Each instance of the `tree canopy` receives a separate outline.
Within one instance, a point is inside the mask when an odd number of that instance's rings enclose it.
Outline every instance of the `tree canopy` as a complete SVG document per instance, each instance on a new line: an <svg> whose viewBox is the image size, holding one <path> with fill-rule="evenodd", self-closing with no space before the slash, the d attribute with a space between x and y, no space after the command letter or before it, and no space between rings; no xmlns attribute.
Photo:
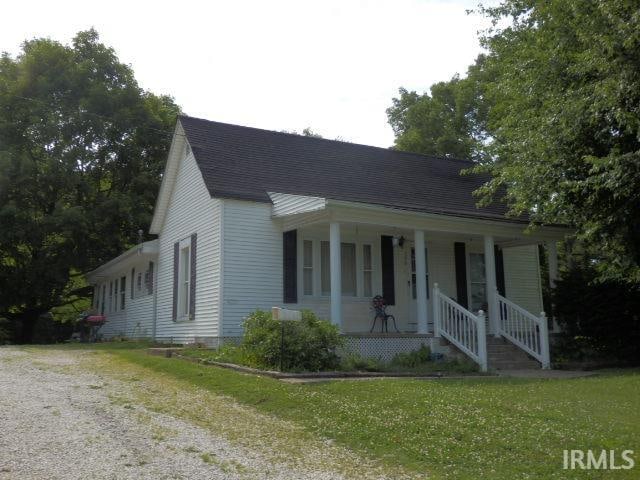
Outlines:
<svg viewBox="0 0 640 480"><path fill-rule="evenodd" d="M396 133L396 148L430 154L464 156L479 161L476 171L489 172L494 179L479 191L481 201L488 202L504 190L513 214L527 212L534 223L560 223L575 226L576 236L590 253L602 276L640 282L640 9L636 3L623 0L596 2L588 0L552 0L545 2L529 0L505 0L497 7L479 9L492 20L494 25L480 37L486 52L470 69L467 76L432 86L430 95L403 91L388 112L390 122Z"/></svg>
<svg viewBox="0 0 640 480"><path fill-rule="evenodd" d="M468 75L463 79L456 75L450 80L437 83L431 86L430 91L422 94L402 88L399 89L399 97L392 100L392 106L387 109L387 116L396 136L395 147L400 150L433 155L460 158L479 159L486 139L486 124L487 106L481 91L483 84L480 80L485 76L481 67L485 58L481 56L474 65L469 67Z"/></svg>
<svg viewBox="0 0 640 480"><path fill-rule="evenodd" d="M0 293L0 316L32 322L40 314L61 303L66 296L72 275L79 275L107 260L135 242L139 228L146 230L149 223L173 126L179 109L171 98L146 92L138 84L130 67L120 62L112 49L102 44L94 30L77 33L70 46L47 39L35 39L24 43L20 54L14 58L5 53L0 60Z"/></svg>

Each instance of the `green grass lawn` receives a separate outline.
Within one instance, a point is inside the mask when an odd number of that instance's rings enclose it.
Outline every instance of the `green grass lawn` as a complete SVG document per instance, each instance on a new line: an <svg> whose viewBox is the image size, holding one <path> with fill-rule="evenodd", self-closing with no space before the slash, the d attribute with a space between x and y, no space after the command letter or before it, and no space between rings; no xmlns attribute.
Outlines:
<svg viewBox="0 0 640 480"><path fill-rule="evenodd" d="M198 365L180 360L149 356L142 350L107 345L102 347L124 360L188 382L198 387L231 397L262 412L295 422L314 434L331 439L364 454L381 459L389 465L401 465L412 471L432 474L434 478L474 479L479 478L640 478L640 465L631 470L603 471L566 471L562 469L563 449L618 450L634 449L636 462L640 464L640 371L614 372L594 377L565 380L539 380L480 378L437 380L405 380L383 379L360 381L338 381L310 384L288 384L272 379L243 374L221 368Z"/></svg>

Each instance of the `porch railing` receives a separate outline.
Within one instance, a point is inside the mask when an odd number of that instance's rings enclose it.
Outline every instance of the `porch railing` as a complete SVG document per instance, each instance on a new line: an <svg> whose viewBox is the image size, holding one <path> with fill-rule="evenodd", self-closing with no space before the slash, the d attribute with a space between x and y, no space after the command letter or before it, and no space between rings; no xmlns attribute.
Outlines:
<svg viewBox="0 0 640 480"><path fill-rule="evenodd" d="M485 319L484 314L481 310L477 316L442 293L436 283L433 288L434 332L435 337L441 336L445 338L478 364L482 371L487 371L487 352Z"/></svg>
<svg viewBox="0 0 640 480"><path fill-rule="evenodd" d="M550 368L549 344L547 320L544 312L538 317L524 309L518 305L498 294L496 294L498 300L499 316L499 334L538 360L545 369Z"/></svg>

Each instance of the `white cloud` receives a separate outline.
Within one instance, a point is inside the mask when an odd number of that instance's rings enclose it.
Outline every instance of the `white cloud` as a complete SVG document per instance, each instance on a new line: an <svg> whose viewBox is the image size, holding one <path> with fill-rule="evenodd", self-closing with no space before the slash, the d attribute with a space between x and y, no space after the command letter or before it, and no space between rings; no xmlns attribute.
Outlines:
<svg viewBox="0 0 640 480"><path fill-rule="evenodd" d="M77 31L94 26L105 43L114 47L121 60L132 65L142 86L155 92L173 95L187 114L215 120L277 130L300 130L308 126L327 137L341 137L351 141L389 147L394 136L387 123L385 111L400 86L423 91L434 82L447 79L457 72L463 73L480 51L476 31L487 26L487 21L464 12L475 5L474 1L425 1L413 0L379 1L331 0L315 1L291 0L143 2L114 0L108 2L60 1L53 2L11 2L3 7L4 22L0 32L0 49L16 54L23 39L45 36L67 43Z"/></svg>

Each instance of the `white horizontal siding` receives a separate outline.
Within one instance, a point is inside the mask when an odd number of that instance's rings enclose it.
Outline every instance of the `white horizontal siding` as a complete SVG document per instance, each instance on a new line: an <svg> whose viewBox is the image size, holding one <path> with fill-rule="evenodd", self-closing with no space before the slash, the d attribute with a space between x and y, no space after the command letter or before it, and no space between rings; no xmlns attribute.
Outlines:
<svg viewBox="0 0 640 480"><path fill-rule="evenodd" d="M149 338L152 336L153 310L153 295L146 295L138 298L128 300L129 303L126 308L126 314L127 318L126 327L126 336L130 338Z"/></svg>
<svg viewBox="0 0 640 480"><path fill-rule="evenodd" d="M537 245L527 245L525 246L511 247L503 249L503 253L505 276L505 293L507 298L537 316L543 309L540 272Z"/></svg>
<svg viewBox="0 0 640 480"><path fill-rule="evenodd" d="M269 195L273 203L272 212L274 216L283 216L315 211L323 209L326 205L326 201L324 198L308 196L295 195L279 193L270 193Z"/></svg>
<svg viewBox="0 0 640 480"><path fill-rule="evenodd" d="M153 311L153 295L148 293L143 283L143 291L134 298L131 298L131 289L136 280L131 277L131 268L135 268L136 276L138 272L144 273L148 267L148 261L144 261L127 268L116 275L110 281L118 279L118 286L121 277L126 277L125 308L121 310L121 295L117 294L117 310L110 309L108 300L109 286L109 281L106 282L106 292L105 313L107 320L100 330L100 334L106 338L110 338L114 336L125 336L131 338L144 338L152 336ZM100 296L103 283L99 283L98 287ZM100 313L100 304L95 309Z"/></svg>
<svg viewBox="0 0 640 480"><path fill-rule="evenodd" d="M329 297L314 296L306 297L302 295L302 258L298 262L298 303L283 305L282 300L282 229L277 221L271 218L271 206L259 203L225 200L224 205L224 241L223 294L224 336L242 335L242 323L248 314L257 309L267 310L274 306L284 306L288 308L313 310L320 318L328 319L330 315ZM430 289L436 281L447 295L456 296L453 241L435 240L427 243L429 259ZM396 315L398 326L401 330L411 329L409 308L415 308L415 303L408 305L410 294L407 286L410 276L407 266L408 250L406 245L404 249L396 248L396 305L389 308L388 312ZM347 332L361 332L370 330L373 317L370 298L358 297L343 297L343 330ZM352 233L345 232L341 241L348 242L369 243L373 245L374 262L374 294L381 294L380 265L380 233L360 234L357 240ZM297 240L328 240L328 233L321 230L320 237L317 229L308 234L303 228ZM314 271L314 281L318 283L320 276Z"/></svg>
<svg viewBox="0 0 640 480"><path fill-rule="evenodd" d="M242 323L248 314L257 309L267 310L282 303L283 286L282 265L282 230L271 216L271 205L252 202L225 200L223 207L224 212L223 227L224 236L223 247L224 262L223 271L223 336L238 336L242 334Z"/></svg>
<svg viewBox="0 0 640 480"><path fill-rule="evenodd" d="M220 257L221 200L211 198L192 153L181 160L165 220L160 233L158 274L157 325L156 336L160 339L171 339L177 342L191 341L196 337L214 337L219 335ZM189 321L174 322L172 317L173 309L173 267L174 243L190 236L197 232L196 265L196 295L195 318Z"/></svg>

